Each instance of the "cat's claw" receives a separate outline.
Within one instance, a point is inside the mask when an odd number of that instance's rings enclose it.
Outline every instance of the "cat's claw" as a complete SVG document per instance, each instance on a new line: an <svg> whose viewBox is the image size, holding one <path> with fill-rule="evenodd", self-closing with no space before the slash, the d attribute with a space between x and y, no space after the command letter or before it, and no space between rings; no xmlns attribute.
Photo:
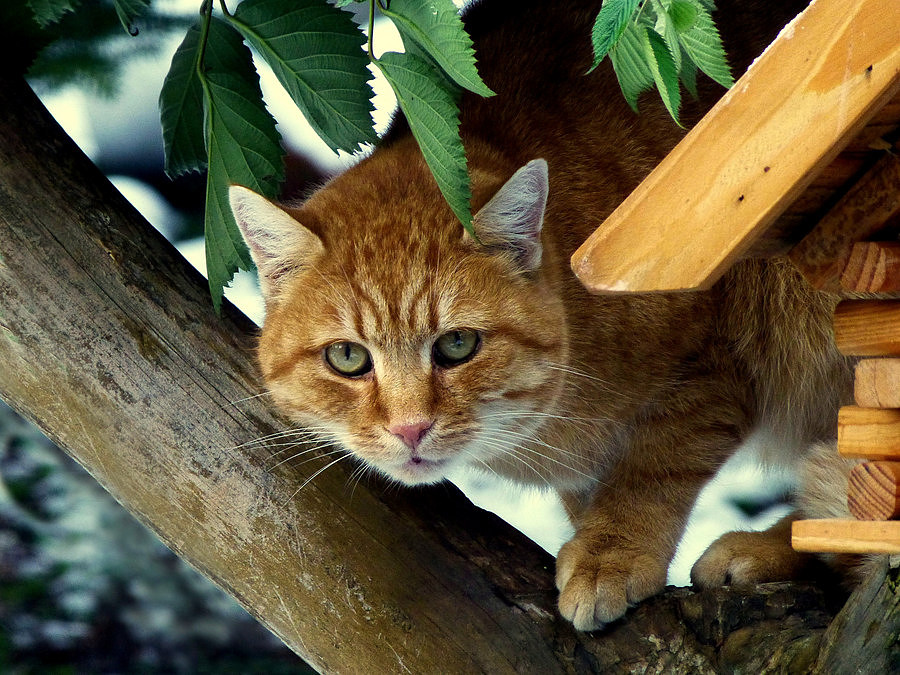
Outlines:
<svg viewBox="0 0 900 675"><path fill-rule="evenodd" d="M624 615L629 606L657 593L664 588L666 579L666 565L655 560L651 556L617 548L608 548L599 552L577 537L561 548L557 561L556 584L560 592L558 608L562 616L573 623L576 629L583 631L596 630Z"/></svg>

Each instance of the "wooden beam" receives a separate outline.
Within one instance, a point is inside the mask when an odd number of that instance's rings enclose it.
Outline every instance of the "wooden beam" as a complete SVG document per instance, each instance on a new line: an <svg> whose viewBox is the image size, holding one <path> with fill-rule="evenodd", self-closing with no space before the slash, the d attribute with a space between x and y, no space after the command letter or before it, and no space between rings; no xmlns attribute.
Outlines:
<svg viewBox="0 0 900 675"><path fill-rule="evenodd" d="M891 292L900 290L900 242L856 242L850 249L846 264L840 276L840 288L846 291L865 292ZM895 197L900 213L900 171L898 171Z"/></svg>
<svg viewBox="0 0 900 675"><path fill-rule="evenodd" d="M900 355L900 300L848 300L838 304L834 317L834 328L835 344L842 354L855 356L881 356Z"/></svg>
<svg viewBox="0 0 900 675"><path fill-rule="evenodd" d="M900 462L880 461L859 463L850 472L847 502L851 515L860 520L890 520L900 516Z"/></svg>
<svg viewBox="0 0 900 675"><path fill-rule="evenodd" d="M900 159L891 154L885 154L838 202L819 222L813 230L791 250L789 257L814 288L835 292L841 289L841 275L847 269L852 245L856 242L872 238L886 223L900 212ZM853 267L847 274L853 275Z"/></svg>
<svg viewBox="0 0 900 675"><path fill-rule="evenodd" d="M900 408L900 359L883 358L862 359L855 367L854 396L856 405L865 408Z"/></svg>
<svg viewBox="0 0 900 675"><path fill-rule="evenodd" d="M838 416L837 443L839 453L845 457L875 460L900 460L900 410L892 409L871 409L852 406L845 406L840 409Z"/></svg>
<svg viewBox="0 0 900 675"><path fill-rule="evenodd" d="M803 552L838 553L878 553L895 554L900 553L900 521L862 521L851 519L818 519L816 520L797 520L792 525L792 545L795 550Z"/></svg>
<svg viewBox="0 0 900 675"><path fill-rule="evenodd" d="M591 292L665 291L708 287L729 267L863 127L868 119L900 89L900 17L895 0L818 0L794 20L715 107L571 257L572 268Z"/></svg>

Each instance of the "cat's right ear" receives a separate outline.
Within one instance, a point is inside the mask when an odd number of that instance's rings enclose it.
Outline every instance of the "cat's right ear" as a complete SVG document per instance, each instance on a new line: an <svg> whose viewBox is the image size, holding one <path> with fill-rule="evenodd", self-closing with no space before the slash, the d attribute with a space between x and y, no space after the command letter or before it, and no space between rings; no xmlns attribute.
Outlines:
<svg viewBox="0 0 900 675"><path fill-rule="evenodd" d="M264 297L268 300L277 293L280 284L293 272L308 265L324 249L321 240L285 211L262 196L245 187L233 185L229 188L229 201L232 212L258 270L260 283Z"/></svg>

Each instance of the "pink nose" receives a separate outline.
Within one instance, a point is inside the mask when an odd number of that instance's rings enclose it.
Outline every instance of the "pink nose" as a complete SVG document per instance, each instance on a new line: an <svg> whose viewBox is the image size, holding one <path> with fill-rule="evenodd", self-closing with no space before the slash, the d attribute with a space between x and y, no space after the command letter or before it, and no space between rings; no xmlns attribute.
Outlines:
<svg viewBox="0 0 900 675"><path fill-rule="evenodd" d="M417 448L421 441L433 424L432 420L421 420L416 422L395 424L387 428L389 432L399 438L410 448L414 450Z"/></svg>

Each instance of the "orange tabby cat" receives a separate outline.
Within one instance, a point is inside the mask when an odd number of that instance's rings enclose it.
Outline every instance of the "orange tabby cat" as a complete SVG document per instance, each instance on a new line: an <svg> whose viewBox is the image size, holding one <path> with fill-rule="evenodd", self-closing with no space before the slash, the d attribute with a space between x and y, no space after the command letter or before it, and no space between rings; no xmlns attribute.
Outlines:
<svg viewBox="0 0 900 675"><path fill-rule="evenodd" d="M683 135L653 96L642 98L640 115L626 105L608 61L591 74L590 28L601 2L513 0L479 3L465 12L484 80L498 95L489 99L466 95L462 103L462 129L471 175L478 242L465 234L440 194L402 117L373 154L295 207L278 207L242 187L231 188L231 204L260 272L267 312L258 352L263 374L276 404L301 425L307 425L391 479L410 485L437 482L464 464L561 492L577 531L558 554L559 610L580 629L592 629L621 616L629 605L659 591L692 504L701 487L750 433L764 427L776 454L789 455L834 434L837 406L848 381L847 365L832 348L829 324L834 299L812 293L784 260L741 262L709 292L592 298L580 286L568 267L569 256ZM786 546L783 523L767 535L741 535L713 546L695 568L695 582L708 585L792 575L800 561ZM741 72L804 3L720 2L716 16L737 72ZM687 103L683 119L696 120L722 91L706 81L700 103Z"/></svg>

